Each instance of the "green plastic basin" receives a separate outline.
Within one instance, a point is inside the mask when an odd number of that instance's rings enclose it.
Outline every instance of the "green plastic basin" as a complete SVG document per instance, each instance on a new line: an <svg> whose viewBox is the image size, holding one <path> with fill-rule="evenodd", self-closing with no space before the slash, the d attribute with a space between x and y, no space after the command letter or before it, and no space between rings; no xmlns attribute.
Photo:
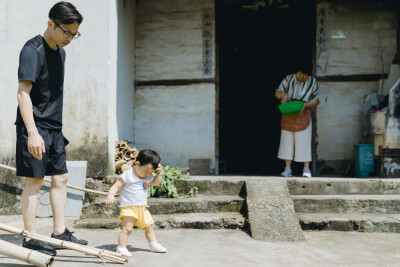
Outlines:
<svg viewBox="0 0 400 267"><path fill-rule="evenodd" d="M294 101L290 102L287 102L279 105L278 107L283 115L294 115L299 113L302 111L304 103L303 101Z"/></svg>

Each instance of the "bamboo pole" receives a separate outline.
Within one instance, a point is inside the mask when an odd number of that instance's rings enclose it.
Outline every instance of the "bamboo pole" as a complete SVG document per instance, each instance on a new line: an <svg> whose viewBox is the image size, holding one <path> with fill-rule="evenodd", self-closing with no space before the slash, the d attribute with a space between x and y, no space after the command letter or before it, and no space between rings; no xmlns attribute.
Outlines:
<svg viewBox="0 0 400 267"><path fill-rule="evenodd" d="M4 224L0 223L0 229L8 232L16 234L43 242L47 243L51 245L60 247L72 250L86 254L98 257L105 262L105 260L112 261L118 263L122 263L128 262L128 259L117 253L111 251L99 249L74 243L73 242L65 241L53 238L31 233L27 231Z"/></svg>
<svg viewBox="0 0 400 267"><path fill-rule="evenodd" d="M95 194L107 196L108 194L108 193L100 191L90 189L82 188L76 186L68 185L67 183L66 187L70 188L75 190L82 191ZM16 172L16 168L12 167L2 164L0 164L0 167L6 169ZM47 178L44 178L44 181L50 183L51 183L51 180Z"/></svg>
<svg viewBox="0 0 400 267"><path fill-rule="evenodd" d="M1 240L0 241L0 254L7 256L7 257L19 260L37 266L47 267L52 266L53 260L54 262L54 257L35 251L26 248Z"/></svg>

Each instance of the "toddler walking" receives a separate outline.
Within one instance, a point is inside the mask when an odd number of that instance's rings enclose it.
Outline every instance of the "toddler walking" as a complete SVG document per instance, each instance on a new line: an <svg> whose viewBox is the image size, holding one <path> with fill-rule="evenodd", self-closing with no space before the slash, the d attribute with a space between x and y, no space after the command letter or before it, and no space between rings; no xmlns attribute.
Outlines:
<svg viewBox="0 0 400 267"><path fill-rule="evenodd" d="M120 212L119 218L122 222L122 230L118 238L118 243L117 252L128 257L133 256L126 247L128 239L135 225L136 226L145 230L145 235L149 243L150 251L155 252L164 253L168 250L162 246L157 242L153 226L154 221L150 213L147 208L147 197L148 185L157 186L162 182L163 170L160 161L160 157L157 152L149 149L140 151L136 159L134 167L124 172L110 189L107 196L106 205L111 205L116 202L115 195L119 190L121 195ZM153 172L157 172L155 176L152 175Z"/></svg>

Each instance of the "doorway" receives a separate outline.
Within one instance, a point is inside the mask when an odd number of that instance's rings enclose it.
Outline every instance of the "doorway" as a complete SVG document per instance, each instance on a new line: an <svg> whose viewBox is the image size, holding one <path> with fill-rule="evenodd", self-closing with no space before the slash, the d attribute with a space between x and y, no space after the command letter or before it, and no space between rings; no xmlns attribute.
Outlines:
<svg viewBox="0 0 400 267"><path fill-rule="evenodd" d="M312 67L316 22L316 1L238 1L216 0L216 31L218 50L219 88L219 148L220 174L255 175L279 175L284 167L283 161L277 158L281 133L280 125L281 115L277 106L281 103L274 95L276 89L286 75L297 72L297 64L302 61L307 61ZM294 163L292 167L294 172L302 172L302 163Z"/></svg>

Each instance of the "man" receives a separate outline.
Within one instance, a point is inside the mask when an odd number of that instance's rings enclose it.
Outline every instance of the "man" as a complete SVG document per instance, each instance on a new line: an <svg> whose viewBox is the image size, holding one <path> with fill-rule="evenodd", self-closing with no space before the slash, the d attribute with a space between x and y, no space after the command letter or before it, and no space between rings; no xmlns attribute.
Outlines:
<svg viewBox="0 0 400 267"><path fill-rule="evenodd" d="M78 29L83 19L81 15L71 3L65 2L59 2L52 7L49 13L48 29L42 34L30 39L24 46L21 52L18 73L19 85L17 97L18 103L16 126L17 134L16 155L17 175L26 177L25 184L21 198L21 206L24 224L24 229L32 233L36 233L36 210L38 193L42 185L44 176L51 176L50 198L53 216L53 233L50 237L86 245L88 241L76 239L65 226L65 209L67 197L66 187L68 176L65 147L68 143L62 132L62 117L65 52L63 48L73 40L80 36ZM56 255L54 248L44 243L31 239L25 238L21 246L50 255Z"/></svg>

